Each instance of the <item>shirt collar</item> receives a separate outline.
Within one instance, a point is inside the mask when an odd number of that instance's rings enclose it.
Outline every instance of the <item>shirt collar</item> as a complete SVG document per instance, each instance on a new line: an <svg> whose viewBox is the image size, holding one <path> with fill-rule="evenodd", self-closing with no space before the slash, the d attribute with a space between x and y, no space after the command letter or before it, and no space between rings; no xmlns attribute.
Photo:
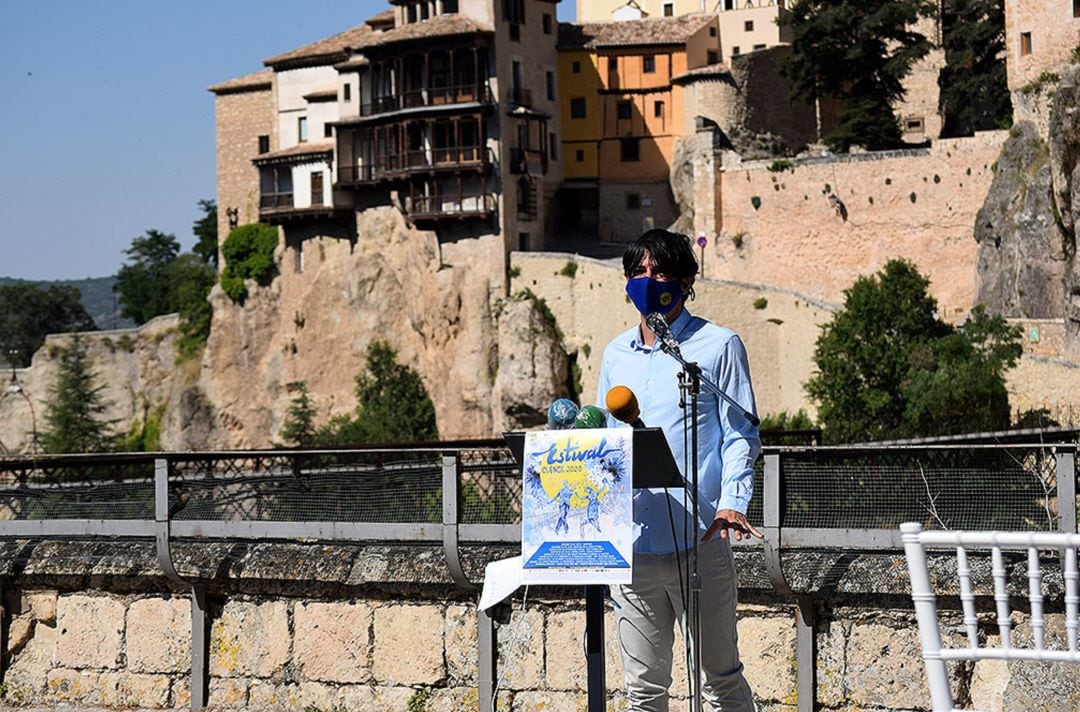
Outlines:
<svg viewBox="0 0 1080 712"><path fill-rule="evenodd" d="M682 332L688 325L692 317L689 312L684 302L682 311L670 325L673 334L678 340ZM640 324L634 331L630 343L630 347L637 350L648 351L653 350L642 342L641 333Z"/></svg>

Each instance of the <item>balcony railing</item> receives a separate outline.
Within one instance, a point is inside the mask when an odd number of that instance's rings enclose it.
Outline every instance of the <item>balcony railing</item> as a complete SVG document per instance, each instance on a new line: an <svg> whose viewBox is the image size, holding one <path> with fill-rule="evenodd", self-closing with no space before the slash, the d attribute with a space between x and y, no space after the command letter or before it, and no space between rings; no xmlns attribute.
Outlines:
<svg viewBox="0 0 1080 712"><path fill-rule="evenodd" d="M406 200L406 211L413 220L433 220L450 218L487 217L495 213L496 208L495 195L476 193L449 196L437 195L426 196L420 195L409 196Z"/></svg>
<svg viewBox="0 0 1080 712"><path fill-rule="evenodd" d="M260 209L277 209L290 208L294 207L294 195L291 191L287 193L263 193L260 197Z"/></svg>
<svg viewBox="0 0 1080 712"><path fill-rule="evenodd" d="M464 83L440 87L436 86L425 89L412 89L389 95L375 97L373 101L360 105L360 115L366 117L413 108L472 103L493 104L493 97L490 89L486 84Z"/></svg>
<svg viewBox="0 0 1080 712"><path fill-rule="evenodd" d="M373 162L363 165L343 165L339 167L339 182L345 184L367 183L394 179L417 173L434 171L482 168L490 165L494 159L491 149L485 146L464 146L458 147L433 148L429 151L423 150L406 151L404 154L380 157Z"/></svg>

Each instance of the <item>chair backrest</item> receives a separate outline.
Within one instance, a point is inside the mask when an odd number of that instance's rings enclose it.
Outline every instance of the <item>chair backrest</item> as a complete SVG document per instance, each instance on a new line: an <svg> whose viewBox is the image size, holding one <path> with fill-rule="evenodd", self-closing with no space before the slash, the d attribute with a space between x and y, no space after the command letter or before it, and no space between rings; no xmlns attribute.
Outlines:
<svg viewBox="0 0 1080 712"><path fill-rule="evenodd" d="M924 531L918 522L900 525L910 577L913 601L916 612L934 712L954 710L945 661L992 659L1067 662L1080 663L1078 636L1080 613L1080 576L1077 565L1077 552L1080 547L1080 534L1036 532L992 532ZM959 590L968 647L943 648L935 594L931 585L926 553L927 548L955 548ZM968 560L968 550L989 550L999 641L997 646L980 646L971 567ZM1065 619L1065 648L1047 647L1040 551L1052 552L1060 558L1064 589ZM1013 635L1005 559L1005 551L1026 551L1032 647L1016 647Z"/></svg>

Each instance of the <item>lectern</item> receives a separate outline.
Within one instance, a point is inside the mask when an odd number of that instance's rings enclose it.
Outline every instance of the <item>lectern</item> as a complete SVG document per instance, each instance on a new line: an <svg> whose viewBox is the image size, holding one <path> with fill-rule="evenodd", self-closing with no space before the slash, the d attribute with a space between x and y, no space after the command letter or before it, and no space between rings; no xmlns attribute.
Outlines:
<svg viewBox="0 0 1080 712"><path fill-rule="evenodd" d="M668 444L660 428L640 428L633 431L632 484L633 488L685 488L685 481L678 469ZM588 712L604 712L606 692L604 653L604 587L600 585L585 585L587 689ZM507 432L504 437L518 465L523 466L525 432Z"/></svg>

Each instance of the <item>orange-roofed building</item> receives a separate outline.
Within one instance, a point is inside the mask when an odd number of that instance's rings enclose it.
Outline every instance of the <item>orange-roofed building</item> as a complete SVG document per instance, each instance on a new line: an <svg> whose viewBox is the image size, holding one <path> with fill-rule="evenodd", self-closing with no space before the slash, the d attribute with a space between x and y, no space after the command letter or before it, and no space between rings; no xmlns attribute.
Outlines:
<svg viewBox="0 0 1080 712"><path fill-rule="evenodd" d="M579 24L560 24L559 65L564 186L559 198L559 233L577 236L598 235L602 241L625 242L636 238L645 228L668 226L678 215L669 184L670 168L676 139L684 133L682 86L674 85L671 79L695 68L719 62L720 48L716 15L686 15L680 17Z"/></svg>

